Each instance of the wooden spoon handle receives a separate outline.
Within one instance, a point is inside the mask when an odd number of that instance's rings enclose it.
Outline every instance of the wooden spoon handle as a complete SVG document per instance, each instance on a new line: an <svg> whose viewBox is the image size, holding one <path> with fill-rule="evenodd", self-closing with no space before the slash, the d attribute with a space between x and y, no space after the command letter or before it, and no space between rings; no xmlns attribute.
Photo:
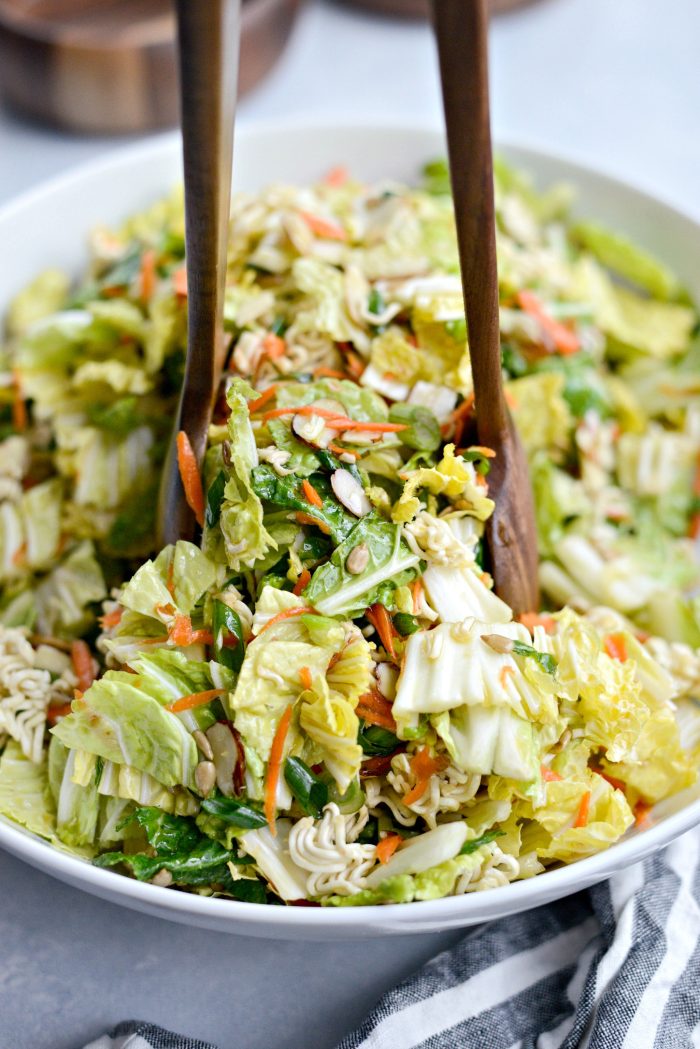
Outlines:
<svg viewBox="0 0 700 1049"><path fill-rule="evenodd" d="M451 176L455 209L460 218L457 229L463 288L480 440L490 445L509 428L502 383L492 155L489 110L488 75L488 17L486 0L433 0L433 12L440 64Z"/></svg>
<svg viewBox="0 0 700 1049"><path fill-rule="evenodd" d="M186 250L188 297L188 348L182 394L176 417L175 430L187 433L200 466L206 449L207 429L224 361L223 308L230 203L233 135L238 72L240 17L240 0L176 0L180 69L181 115L185 182ZM164 545L193 534L193 515L185 501L172 440L163 476L159 512L159 540Z"/></svg>

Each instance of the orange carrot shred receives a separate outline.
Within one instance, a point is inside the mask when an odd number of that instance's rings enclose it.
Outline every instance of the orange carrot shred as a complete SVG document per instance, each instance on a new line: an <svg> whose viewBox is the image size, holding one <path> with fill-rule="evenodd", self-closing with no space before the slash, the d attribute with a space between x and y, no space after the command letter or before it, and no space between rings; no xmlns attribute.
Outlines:
<svg viewBox="0 0 700 1049"><path fill-rule="evenodd" d="M423 590L423 583L422 578L418 577L412 585L413 612L415 616L420 609Z"/></svg>
<svg viewBox="0 0 700 1049"><path fill-rule="evenodd" d="M550 616L542 615L535 612L527 612L518 616L518 621L528 629L532 635L536 626L542 626L548 635L553 633L556 627L556 621Z"/></svg>
<svg viewBox="0 0 700 1049"><path fill-rule="evenodd" d="M303 210L299 213L312 232L321 238L343 241L347 240L347 233L343 227L336 223L325 219Z"/></svg>
<svg viewBox="0 0 700 1049"><path fill-rule="evenodd" d="M290 704L283 713L274 736L269 758L267 776L265 786L264 811L272 835L276 837L276 828L275 823L277 787L281 768L284 744L288 732L292 714L292 705Z"/></svg>
<svg viewBox="0 0 700 1049"><path fill-rule="evenodd" d="M393 624L386 608L381 603L375 603L366 610L365 615L371 624L376 629L383 647L391 659L396 663L396 655L393 638L394 632Z"/></svg>
<svg viewBox="0 0 700 1049"><path fill-rule="evenodd" d="M92 657L88 646L84 640L76 640L71 643L71 659L74 671L78 680L78 685L81 691L87 690L96 678Z"/></svg>
<svg viewBox="0 0 700 1049"><path fill-rule="evenodd" d="M300 596L310 581L311 577L311 572L307 569L303 569L294 585L293 592L296 596Z"/></svg>
<svg viewBox="0 0 700 1049"><path fill-rule="evenodd" d="M395 732L397 727L393 716L391 703L375 689L360 696L356 710L356 715L369 724L378 725L390 731Z"/></svg>
<svg viewBox="0 0 700 1049"><path fill-rule="evenodd" d="M173 282L173 287L176 295L180 298L186 298L188 294L187 269L184 265L174 271L172 276Z"/></svg>
<svg viewBox="0 0 700 1049"><path fill-rule="evenodd" d="M391 857L402 843L403 839L399 834L391 834L379 841L376 847L376 856L381 864L386 864Z"/></svg>
<svg viewBox="0 0 700 1049"><path fill-rule="evenodd" d="M575 828L581 828L588 825L591 799L591 791L586 791L582 797L573 826Z"/></svg>
<svg viewBox="0 0 700 1049"><path fill-rule="evenodd" d="M361 453L353 449L343 447L330 442L327 447L330 451L339 456L344 455L349 455L356 459L360 457Z"/></svg>
<svg viewBox="0 0 700 1049"><path fill-rule="evenodd" d="M262 627L255 636L260 637L263 633L274 625L285 620L304 614L313 614L313 609L306 606L296 606L298 607L288 608L281 611L272 617Z"/></svg>
<svg viewBox="0 0 700 1049"><path fill-rule="evenodd" d="M594 771L611 785L615 789L625 792L625 783L619 779L616 778L599 768L595 768Z"/></svg>
<svg viewBox="0 0 700 1049"><path fill-rule="evenodd" d="M46 718L48 723L51 725L55 724L58 719L69 715L72 711L72 702L68 702L61 705L48 708Z"/></svg>
<svg viewBox="0 0 700 1049"><path fill-rule="evenodd" d="M312 688L312 677L311 672L308 666L302 666L299 671L299 675L301 683L304 689L308 690Z"/></svg>
<svg viewBox="0 0 700 1049"><path fill-rule="evenodd" d="M346 380L348 376L344 372L334 369L322 366L320 366L314 369L313 374L314 378L328 377L329 378L336 378L342 380Z"/></svg>
<svg viewBox="0 0 700 1049"><path fill-rule="evenodd" d="M541 768L541 777L546 782L554 782L562 780L562 776L555 771L546 766L542 765Z"/></svg>
<svg viewBox="0 0 700 1049"><path fill-rule="evenodd" d="M171 712L175 713L195 708L207 704L217 697L225 693L226 689L214 689L196 693L190 694L180 698L172 703L166 708Z"/></svg>
<svg viewBox="0 0 700 1049"><path fill-rule="evenodd" d="M580 350L580 342L576 334L569 328L557 321L548 314L537 296L529 290L520 290L517 295L517 301L521 308L537 320L542 330L548 334L560 354L565 355L572 355Z"/></svg>
<svg viewBox="0 0 700 1049"><path fill-rule="evenodd" d="M328 171L323 180L326 185L335 188L343 186L348 181L348 171L346 167L342 165L338 165L333 167Z"/></svg>
<svg viewBox="0 0 700 1049"><path fill-rule="evenodd" d="M139 283L140 297L143 302L149 302L153 296L156 285L156 252L152 249L146 249L141 256L139 276Z"/></svg>
<svg viewBox="0 0 700 1049"><path fill-rule="evenodd" d="M12 564L17 567L20 567L26 564L27 556L27 544L25 540L15 551L12 556Z"/></svg>
<svg viewBox="0 0 700 1049"><path fill-rule="evenodd" d="M264 390L262 394L257 398L248 402L248 410L250 415L259 410L275 396L278 388L277 384L272 384Z"/></svg>
<svg viewBox="0 0 700 1049"><path fill-rule="evenodd" d="M20 376L18 370L12 370L12 380L14 391L12 406L12 419L13 427L17 432L22 432L27 429L28 419L26 402L22 393Z"/></svg>
<svg viewBox="0 0 700 1049"><path fill-rule="evenodd" d="M421 798L427 789L431 776L447 767L449 760L446 756L432 757L428 747L424 745L410 760L410 767L416 778L416 785L404 796L403 803L409 806Z"/></svg>
<svg viewBox="0 0 700 1049"><path fill-rule="evenodd" d="M105 614L99 618L100 625L104 628L110 628L116 626L120 623L123 613L123 608L118 608Z"/></svg>
<svg viewBox="0 0 700 1049"><path fill-rule="evenodd" d="M194 512L197 522L202 527L204 522L204 496L198 463L188 435L182 429L177 436L177 453L179 470L187 503Z"/></svg>
<svg viewBox="0 0 700 1049"><path fill-rule="evenodd" d="M320 529L324 534L329 535L330 533L330 527L323 521L318 519L312 515L301 511L295 512L295 518L299 524L306 525L314 525Z"/></svg>
<svg viewBox="0 0 700 1049"><path fill-rule="evenodd" d="M302 488L305 498L313 505L319 508L323 506L323 502L319 494L310 482L305 478L302 483Z"/></svg>
<svg viewBox="0 0 700 1049"><path fill-rule="evenodd" d="M641 827L650 825L651 821L649 817L653 807L640 799L634 807L633 811L636 825Z"/></svg>
<svg viewBox="0 0 700 1049"><path fill-rule="evenodd" d="M623 634L610 634L605 637L603 641L603 646L607 655L611 658L624 663L628 657L625 638Z"/></svg>

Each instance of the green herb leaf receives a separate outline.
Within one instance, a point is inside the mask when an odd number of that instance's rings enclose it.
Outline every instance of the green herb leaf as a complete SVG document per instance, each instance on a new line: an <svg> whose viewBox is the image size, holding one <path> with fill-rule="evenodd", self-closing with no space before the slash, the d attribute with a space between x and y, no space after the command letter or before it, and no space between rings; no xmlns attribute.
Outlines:
<svg viewBox="0 0 700 1049"><path fill-rule="evenodd" d="M358 741L364 753L371 756L383 756L393 753L399 745L399 741L396 735L388 730L376 725L362 725L358 732Z"/></svg>
<svg viewBox="0 0 700 1049"><path fill-rule="evenodd" d="M173 855L190 851L199 843L201 836L193 822L187 818L166 813L155 807L139 807L122 822L117 829L121 829L132 822L137 822L145 831L148 842L161 855Z"/></svg>
<svg viewBox="0 0 700 1049"><path fill-rule="evenodd" d="M498 830L491 830L474 839L467 841L460 850L460 855L470 855L482 846L490 843L499 837L504 835L505 832Z"/></svg>
<svg viewBox="0 0 700 1049"><path fill-rule="evenodd" d="M100 855L93 862L98 867L110 867L122 864L131 868L133 874L139 881L149 881L162 869L169 871L176 883L190 885L209 885L213 883L231 881L227 864L230 859L230 854L221 844L203 839L190 853L151 856L141 853L127 855L122 852L111 852Z"/></svg>
<svg viewBox="0 0 700 1049"><path fill-rule="evenodd" d="M417 618L411 614L399 612L393 618L394 625L398 631L403 636L407 636L412 634L419 630L419 624Z"/></svg>
<svg viewBox="0 0 700 1049"><path fill-rule="evenodd" d="M312 484L323 502L320 507L311 504L304 495L302 487L302 479L294 475L279 477L272 468L266 465L261 465L252 470L251 476L253 489L257 496L278 506L303 512L326 527L335 542L339 543L347 536L357 522L356 518L346 512L333 495L329 480L324 474L316 473L312 475Z"/></svg>
<svg viewBox="0 0 700 1049"><path fill-rule="evenodd" d="M223 471L219 471L209 488L207 493L205 513L205 523L208 528L214 528L220 519L222 503L224 498L224 492L226 484L226 477Z"/></svg>
<svg viewBox="0 0 700 1049"><path fill-rule="evenodd" d="M515 654L534 659L547 674L554 675L557 669L557 663L553 656L547 653L540 652L533 647L525 643L518 641L514 641L513 646L513 650Z"/></svg>
<svg viewBox="0 0 700 1049"><path fill-rule="evenodd" d="M240 801L233 798L218 797L204 799L201 804L202 810L221 819L225 822L237 827L248 829L260 828L266 825L267 821L263 813L247 801Z"/></svg>
<svg viewBox="0 0 700 1049"><path fill-rule="evenodd" d="M224 889L225 893L239 901L252 903L265 904L267 896L265 885L257 879L242 878L234 881L232 878L225 886Z"/></svg>
<svg viewBox="0 0 700 1049"><path fill-rule="evenodd" d="M245 653L244 635L240 617L236 612L223 602L215 599L213 603L212 617L213 653L215 660L236 673L240 671Z"/></svg>
<svg viewBox="0 0 700 1049"><path fill-rule="evenodd" d="M376 315L381 314L385 307L385 301L380 291L376 288L372 288L368 297L368 312L372 313Z"/></svg>
<svg viewBox="0 0 700 1049"><path fill-rule="evenodd" d="M294 796L305 813L319 819L328 800L328 787L300 758L290 757L285 761L284 775L287 783Z"/></svg>

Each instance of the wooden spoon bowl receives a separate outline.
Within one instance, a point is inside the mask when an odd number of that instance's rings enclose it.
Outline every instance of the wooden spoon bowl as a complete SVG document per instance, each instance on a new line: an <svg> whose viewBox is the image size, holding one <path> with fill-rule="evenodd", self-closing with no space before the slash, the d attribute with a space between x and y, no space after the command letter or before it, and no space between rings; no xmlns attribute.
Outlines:
<svg viewBox="0 0 700 1049"><path fill-rule="evenodd" d="M0 89L11 106L39 120L81 133L129 133L171 126L178 123L178 103L174 8L171 0L0 0ZM283 52L302 0L243 0L239 94L246 92L262 79Z"/></svg>

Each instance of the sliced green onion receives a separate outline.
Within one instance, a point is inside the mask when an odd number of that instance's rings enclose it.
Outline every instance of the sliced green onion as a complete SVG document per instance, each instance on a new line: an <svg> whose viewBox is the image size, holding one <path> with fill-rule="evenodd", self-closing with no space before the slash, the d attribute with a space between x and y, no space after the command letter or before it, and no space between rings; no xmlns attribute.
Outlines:
<svg viewBox="0 0 700 1049"><path fill-rule="evenodd" d="M513 651L515 654L534 659L547 674L554 675L557 669L557 663L553 656L547 653L540 652L532 646L519 641L514 641L513 646Z"/></svg>
<svg viewBox="0 0 700 1049"><path fill-rule="evenodd" d="M470 855L482 846L490 843L498 837L503 836L505 832L500 830L493 830L485 833L479 837L468 841L464 844L460 850L460 855Z"/></svg>
<svg viewBox="0 0 700 1049"><path fill-rule="evenodd" d="M410 614L400 612L394 615L393 620L394 625L398 631L403 636L407 636L414 633L419 630L419 624L417 618Z"/></svg>
<svg viewBox="0 0 700 1049"><path fill-rule="evenodd" d="M284 771L285 780L297 801L305 813L319 819L328 800L328 786L299 758L291 757L286 759Z"/></svg>
<svg viewBox="0 0 700 1049"><path fill-rule="evenodd" d="M212 631L214 642L213 651L214 659L236 673L240 671L245 652L243 629L239 615L222 601L214 600L212 616ZM235 639L235 644L230 643Z"/></svg>
<svg viewBox="0 0 700 1049"><path fill-rule="evenodd" d="M267 822L265 815L248 802L225 797L203 799L201 806L202 810L236 827L251 829L266 826Z"/></svg>
<svg viewBox="0 0 700 1049"><path fill-rule="evenodd" d="M226 480L223 470L219 472L210 486L207 493L205 513L205 522L207 527L211 528L215 527L220 518Z"/></svg>

